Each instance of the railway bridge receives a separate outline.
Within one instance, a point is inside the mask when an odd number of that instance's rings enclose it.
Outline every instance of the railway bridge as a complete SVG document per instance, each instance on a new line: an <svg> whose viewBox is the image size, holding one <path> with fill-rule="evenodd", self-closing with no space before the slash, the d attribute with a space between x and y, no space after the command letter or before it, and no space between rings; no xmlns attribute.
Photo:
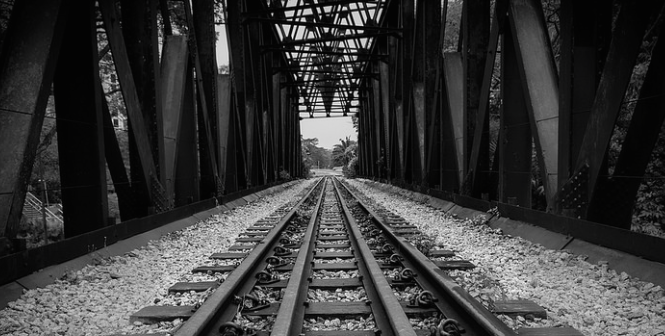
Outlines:
<svg viewBox="0 0 665 336"><path fill-rule="evenodd" d="M30 184L43 179L42 143L55 141L66 240L35 252L45 259L78 255L91 246L101 246L224 201L303 176L300 125L302 118L358 117L358 175L412 189L483 210L496 207L502 214L540 223L553 230L629 250L635 249L658 261L665 255L663 240L629 232L638 191L645 176L665 118L665 40L658 38L662 30L663 1L483 0L243 0L235 1L105 0L76 2L69 0L1 0L0 25L0 237L5 270L12 267L9 257L22 252L21 240L16 238ZM120 223L109 217L109 195L117 199ZM220 44L228 54L228 71L221 71L217 59ZM624 138L618 147L613 145L618 128Z"/></svg>

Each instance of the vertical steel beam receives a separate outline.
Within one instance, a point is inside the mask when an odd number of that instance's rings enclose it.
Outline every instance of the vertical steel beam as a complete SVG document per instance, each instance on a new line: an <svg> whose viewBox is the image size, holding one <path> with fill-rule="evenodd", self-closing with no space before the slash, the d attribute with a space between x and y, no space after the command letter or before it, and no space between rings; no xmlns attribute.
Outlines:
<svg viewBox="0 0 665 336"><path fill-rule="evenodd" d="M269 132L268 121L271 99L271 87L272 77L269 69L272 61L272 57L264 57L259 50L258 74L259 80L258 84L260 105L258 112L258 117L259 121L257 124L258 139L257 143L258 147L258 152L261 164L258 176L259 180L259 185L265 184L269 181L268 172L270 168L270 152L267 148ZM259 39L259 46L274 42L270 37L272 33L267 24L261 24L258 31ZM254 48L254 52L258 51Z"/></svg>
<svg viewBox="0 0 665 336"><path fill-rule="evenodd" d="M410 152L413 156L413 165L414 169L412 172L414 178L414 182L423 183L426 175L425 156L426 151L425 147L426 131L426 104L425 83L420 80L415 80L412 84L413 96L413 113L415 121L415 140L413 148L417 150Z"/></svg>
<svg viewBox="0 0 665 336"><path fill-rule="evenodd" d="M295 176L305 177L303 173L302 160L303 162L302 153L302 144L300 140L301 139L301 135L300 122L298 117L297 119L297 114L292 113L294 122L294 150L297 170L296 168L297 175Z"/></svg>
<svg viewBox="0 0 665 336"><path fill-rule="evenodd" d="M278 127L279 131L279 135L278 152L279 162L278 166L280 170L288 171L288 162L287 155L288 149L286 145L288 140L287 123L286 125L287 116L290 112L289 108L291 104L290 103L290 99L288 96L288 88L280 88L280 108L279 112L280 114Z"/></svg>
<svg viewBox="0 0 665 336"><path fill-rule="evenodd" d="M424 63L425 69L424 76L424 80L426 87L426 111L427 117L426 128L428 132L425 158L424 176L428 185L433 187L440 186L440 174L441 170L440 161L441 143L435 141L439 136L441 129L440 125L441 121L440 105L441 91L442 50L443 40L445 36L445 18L444 13L446 13L447 1L444 2L442 9L440 2L424 2L424 21L420 29L424 29L425 47L424 54L425 58Z"/></svg>
<svg viewBox="0 0 665 336"><path fill-rule="evenodd" d="M489 114L479 109L489 98L482 90L484 83L487 79L486 62L488 48L490 37L490 0L465 0L463 6L463 29L462 48L464 67L464 75L466 79L465 91L466 109L464 116L465 120L464 169L465 177L469 177L473 181L465 181L470 190L464 190L477 198L482 191L486 191L487 173L489 169ZM476 140L476 135L481 136L478 140L477 152L473 151ZM471 171L471 160L475 163L475 170Z"/></svg>
<svg viewBox="0 0 665 336"><path fill-rule="evenodd" d="M217 96L218 100L217 109L217 123L218 154L218 165L220 174L221 184L226 190L228 174L228 166L227 164L229 155L234 155L234 153L230 152L229 147L231 125L231 112L232 108L231 93L231 82L229 74L218 74L216 88L217 86Z"/></svg>
<svg viewBox="0 0 665 336"><path fill-rule="evenodd" d="M519 68L525 93L525 98L531 122L541 174L548 205L552 210L554 196L557 190L558 148L558 116L559 110L558 77L550 44L549 37L540 2L535 0L511 0L509 7L509 17L511 29L514 39Z"/></svg>
<svg viewBox="0 0 665 336"><path fill-rule="evenodd" d="M460 166L461 158L458 154L459 151L457 147L455 126L450 108L450 102L448 96L447 84L444 76L443 80L442 105L440 123L441 133L437 136L441 144L440 153L441 157L440 188L455 193L459 193L461 184L460 177L462 174ZM462 123L457 125L458 129L456 133L463 132ZM462 119L460 114L456 119ZM445 65L443 66L445 75ZM459 101L462 101L460 96Z"/></svg>
<svg viewBox="0 0 665 336"><path fill-rule="evenodd" d="M226 181L225 186L225 194L239 190L238 189L238 172L244 170L238 168L242 163L242 148L238 151L238 131L239 127L237 119L237 102L235 98L231 75L229 75L230 103L229 101L228 134L228 144L226 148L226 158L227 162L225 166L225 177ZM222 87L221 83L219 87Z"/></svg>
<svg viewBox="0 0 665 336"><path fill-rule="evenodd" d="M179 159L177 149L179 140L181 120L183 109L187 71L187 60L188 56L187 43L187 38L184 36L172 36L165 36L161 65L162 63L161 78L163 79L161 83L160 95L163 101L161 104L164 107L162 115L164 123L163 128L164 155L163 172L162 179L169 202L174 202L175 198L176 163Z"/></svg>
<svg viewBox="0 0 665 336"><path fill-rule="evenodd" d="M372 165L377 168L375 177L379 178L383 177L383 167L385 160L384 147L382 143L382 123L381 119L382 115L381 104L381 100L380 83L378 79L372 80L373 96L373 108L372 112L373 118L372 122L375 136L375 159ZM377 73L378 71L378 63L374 63L374 67Z"/></svg>
<svg viewBox="0 0 665 336"><path fill-rule="evenodd" d="M237 160L237 184L239 189L243 189L247 187L247 182L249 181L249 177L247 174L247 161L249 160L246 152L245 123L245 97L243 94L242 98L243 106L240 106L237 100L234 105L234 124L235 126L234 130L236 134L235 140L235 144ZM234 99L240 96L234 95Z"/></svg>
<svg viewBox="0 0 665 336"><path fill-rule="evenodd" d="M184 91L177 146L177 157L175 171L175 206L180 206L192 203L200 200L200 180L198 154L196 113L197 114L195 103L196 97L194 90L193 65L191 61L185 63L186 72L184 80Z"/></svg>
<svg viewBox="0 0 665 336"><path fill-rule="evenodd" d="M426 3L434 3L433 1L425 2L420 1L415 9L415 21L413 25L413 33L412 62L410 65L410 78L412 82L412 100L415 137L409 139L414 142L413 150L409 152L413 156L412 163L412 167L413 181L419 184L422 184L426 175L425 157L426 149L426 124L428 121L426 117L426 107L427 99L424 80L425 74L425 61L426 55L425 46L426 44L425 37L427 21L425 17L425 10L428 9Z"/></svg>
<svg viewBox="0 0 665 336"><path fill-rule="evenodd" d="M199 150L199 154L201 174L201 193L204 198L219 196L222 189L219 178L215 148L216 145L213 139L212 123L217 119L213 118L216 108L210 105L207 97L208 91L216 94L214 88L206 89L204 83L204 73L208 72L207 79L212 87L215 78L216 68L210 73L210 71L204 71L199 53L199 43L189 1L183 1L189 33L189 47L192 58L193 65L196 72L195 83L195 87L198 99L198 104ZM204 41L204 43L213 43L214 41ZM210 33L204 35L207 39ZM203 48L210 48L209 45Z"/></svg>
<svg viewBox="0 0 665 336"><path fill-rule="evenodd" d="M110 0L100 0L99 5L108 39L111 49L114 61L130 124L130 131L132 136L136 139L135 143L137 148L142 182L138 182L142 191L138 196L147 195L150 203L146 204L140 199L135 199L140 205L148 205L152 204L151 189L149 185L152 178L157 176L145 119L141 110L141 106L125 45L124 40L115 9L114 2ZM131 169L134 171L140 169Z"/></svg>
<svg viewBox="0 0 665 336"><path fill-rule="evenodd" d="M572 100L573 94L573 46L574 40L573 33L574 29L573 10L573 0L561 0L560 7L560 46L559 79L559 126L558 159L558 186L563 186L570 175L570 168L572 159L571 148L572 110L573 104Z"/></svg>
<svg viewBox="0 0 665 336"><path fill-rule="evenodd" d="M444 110L449 116L447 119L451 121L451 128L454 140L454 147L449 150L454 150L455 154L458 172L457 177L460 184L464 179L464 172L465 162L464 158L465 144L465 139L464 114L466 102L464 98L464 92L465 80L461 53L444 53L444 76L447 106Z"/></svg>
<svg viewBox="0 0 665 336"><path fill-rule="evenodd" d="M425 44L424 42L424 76L426 103L426 125L430 126L425 128L434 136L439 130L433 126L437 125L438 117L438 108L440 81L440 70L442 59L443 23L440 1L426 1L421 4L424 8L424 20L422 28L424 31ZM424 177L435 178L438 174L435 172L428 172L429 165L425 163L424 170L425 172ZM427 158L424 163L433 161Z"/></svg>
<svg viewBox="0 0 665 336"><path fill-rule="evenodd" d="M294 177L293 165L292 156L293 154L291 145L292 141L291 126L291 120L292 114L295 114L296 118L299 118L299 115L294 112L292 104L296 99L292 98L293 90L292 88L285 88L286 92L282 93L288 98L288 101L284 108L282 116L283 118L283 128L284 140L282 146L282 151L284 159L284 169L288 172L291 177Z"/></svg>
<svg viewBox="0 0 665 336"><path fill-rule="evenodd" d="M104 148L104 135L99 73L94 15L94 3L90 2L85 5L71 7L68 17L53 83L56 109L56 123L58 135L58 151L63 207L67 209L64 213L64 227L65 237L71 237L107 226L108 216L108 205L106 181L106 166Z"/></svg>
<svg viewBox="0 0 665 336"><path fill-rule="evenodd" d="M413 38L415 15L415 0L405 0L400 2L401 6L400 17L402 32L402 38L401 42L393 41L393 43L398 43L398 51L396 86L396 100L395 105L398 147L400 168L400 179L405 181L407 168L407 156L409 153L404 149L408 144L407 138L410 133L408 120L411 115L409 111L412 98L412 92L410 72L410 67L413 61Z"/></svg>
<svg viewBox="0 0 665 336"><path fill-rule="evenodd" d="M165 185L165 168L164 139L162 135L164 131L163 109L161 93L161 83L159 41L159 31L157 19L157 14L159 10L159 0L149 0L148 20L146 23L149 34L150 41L149 45L151 58L150 63L152 67L152 85L151 90L154 97L154 118L156 125L154 126L155 134L155 143L156 149L154 149L157 167L161 184Z"/></svg>
<svg viewBox="0 0 665 336"><path fill-rule="evenodd" d="M267 108L264 108L262 115L262 135L261 148L263 164L263 176L262 184L265 184L273 180L274 176L274 169L272 161L272 156L273 150L268 148L272 146L272 134L270 129L271 121L269 113ZM266 103L270 103L267 100Z"/></svg>
<svg viewBox="0 0 665 336"><path fill-rule="evenodd" d="M247 95L245 102L245 116L244 123L245 129L246 159L247 157L246 166L247 171L246 173L248 186L254 186L256 182L254 171L255 169L255 153L254 149L255 141L254 130L255 130L256 100L253 95Z"/></svg>
<svg viewBox="0 0 665 336"><path fill-rule="evenodd" d="M359 162L359 173L361 176L368 177L366 173L366 152L364 146L365 141L364 136L365 138L366 131L364 127L364 109L362 105L362 99L360 102L360 110L357 115L358 117L358 139L357 146Z"/></svg>
<svg viewBox="0 0 665 336"><path fill-rule="evenodd" d="M197 51L199 56L202 85L204 91L209 114L209 124L212 140L212 146L218 147L217 134L218 136L216 115L217 107L217 74L218 68L216 56L216 49L215 42L217 38L216 36L214 19L215 13L214 0L192 0L192 8L193 24L195 28L195 32L197 44Z"/></svg>
<svg viewBox="0 0 665 336"><path fill-rule="evenodd" d="M245 138L247 149L247 163L248 185L252 186L261 184L265 164L262 156L261 147L261 124L263 108L263 102L261 72L262 65L260 52L261 36L260 22L255 20L245 24L242 28L243 48L243 58L242 60L245 71L244 73L245 77L244 86L246 96L245 107ZM242 7L248 15L258 10L262 5L256 0L244 0Z"/></svg>
<svg viewBox="0 0 665 336"><path fill-rule="evenodd" d="M358 142L357 146L358 150L358 155L360 162L359 171L362 176L368 177L366 169L367 163L367 153L365 148L366 136L367 132L365 124L365 114L367 113L362 99L362 91L359 98L360 109L357 115L358 117Z"/></svg>
<svg viewBox="0 0 665 336"><path fill-rule="evenodd" d="M399 179L403 181L405 179L406 167L406 154L404 149L405 145L405 115L404 111L403 100L395 100L395 113L396 133L398 149L398 155Z"/></svg>
<svg viewBox="0 0 665 336"><path fill-rule="evenodd" d="M366 154L365 161L366 165L365 166L367 176L376 177L375 166L376 156L374 144L375 140L374 128L372 123L373 115L373 111L371 83L366 83L367 86L365 92L361 94L361 100L364 107L363 109L364 125L366 133L365 141L363 147Z"/></svg>
<svg viewBox="0 0 665 336"><path fill-rule="evenodd" d="M0 236L13 237L20 218L29 180L34 162L46 108L66 20L65 19L69 1L47 0L18 1L14 7L4 43L0 61L0 144L0 220Z"/></svg>
<svg viewBox="0 0 665 336"><path fill-rule="evenodd" d="M559 87L560 97L559 148L559 186L563 186L571 175L583 139L598 83L609 39L606 32L611 30L612 3L600 0L577 2L566 0L561 2L561 13L560 17L561 35Z"/></svg>
<svg viewBox="0 0 665 336"><path fill-rule="evenodd" d="M270 122L272 136L269 141L270 143L270 151L273 156L273 163L275 174L275 179L278 180L281 169L282 161L279 144L280 144L281 126L280 122L281 112L283 105L281 91L282 93L281 84L283 75L279 73L273 74L272 83L272 119Z"/></svg>
<svg viewBox="0 0 665 336"><path fill-rule="evenodd" d="M374 110L373 87L372 89L373 80L366 80L368 86L365 98L365 104L367 107L366 120L366 124L368 128L369 140L367 144L367 149L369 154L368 167L368 173L374 178L378 177L378 166L375 164L378 159L378 152L375 145L377 140L376 129L374 122Z"/></svg>
<svg viewBox="0 0 665 336"><path fill-rule="evenodd" d="M519 72L519 65L514 45L514 40L512 34L503 34L501 65L501 85L502 103L499 143L499 201L508 203L531 209L531 181L532 137L528 112L525 101L523 85Z"/></svg>
<svg viewBox="0 0 665 336"><path fill-rule="evenodd" d="M118 32L122 34L125 53L129 65L141 113L144 120L145 132L149 141L146 145L150 148L155 169L154 176L144 181L148 189L152 183L151 179L160 179L162 172L162 156L163 152L162 133L162 121L157 106L158 102L156 81L159 71L159 64L157 46L157 27L154 0L122 0L120 6L122 17L122 31L118 27ZM133 182L138 186L135 190L140 199L151 193L146 194L139 189L143 182L138 182L144 177L134 172L139 172L138 166L145 164L141 158L140 139L131 134L130 139L130 157L132 168L131 173ZM112 2L107 5L100 3L100 8L104 6L108 8L107 15L113 15L115 21L110 24L120 26L115 13L116 9L116 2ZM134 126L134 121L129 119L130 127ZM112 46L112 52L115 60L115 51ZM141 204L146 207L149 204Z"/></svg>
<svg viewBox="0 0 665 336"><path fill-rule="evenodd" d="M246 78L245 59L244 61L246 48L242 23L241 6L241 1L231 1L227 3L227 21L226 25L228 41L230 69L232 73L232 86L234 103L235 137L235 143L237 163L236 167L237 169L236 182L238 187L246 185L250 178L246 166L249 159L251 158L247 155L245 143L245 85Z"/></svg>
<svg viewBox="0 0 665 336"><path fill-rule="evenodd" d="M298 176L296 173L295 156L296 156L294 142L295 137L294 132L294 118L299 120L299 116L296 111L297 109L292 105L298 99L293 96L296 90L292 87L289 88L290 94L288 94L289 98L289 103L285 112L285 150L286 168L292 178Z"/></svg>
<svg viewBox="0 0 665 336"><path fill-rule="evenodd" d="M662 1L650 1L642 3L623 2L616 21L607 58L596 94L586 130L576 162L573 177L561 188L560 195L556 198L559 211L573 211L578 216L586 218L589 203L593 197L601 168L613 130L616 119L619 112L626 88L629 82L647 24L649 16L662 5Z"/></svg>
<svg viewBox="0 0 665 336"><path fill-rule="evenodd" d="M578 156L583 140L590 114L593 107L594 99L602 73L610 43L613 18L613 3L601 0L579 2L574 2L574 16L573 77L573 86L571 120L571 153L569 166L566 171L569 176L574 168L575 161Z"/></svg>
<svg viewBox="0 0 665 336"><path fill-rule="evenodd" d="M399 40L395 37L387 36L384 46L380 51L388 54L387 63L382 64L382 71L381 75L382 85L382 90L387 97L384 100L387 141L388 175L389 181L394 178L401 179L402 163L402 148L400 145L398 130L401 124L398 123L397 113L398 103L401 99L401 81L399 47ZM386 9L385 26L390 27L397 28L401 27L399 16L401 12L401 2L392 1L390 6Z"/></svg>
<svg viewBox="0 0 665 336"><path fill-rule="evenodd" d="M217 91L216 86L217 72L216 49L215 45L216 35L214 25L214 0L192 0L191 20L187 21L193 35L192 43L195 44L195 48L191 48L195 54L195 62L197 89L199 93L198 111L199 119L199 127L205 130L199 133L199 145L201 149L200 157L201 163L201 191L206 198L211 194L221 194L223 187L219 174L219 160L216 156L219 150L217 116ZM190 14L189 2L186 2L186 14Z"/></svg>
<svg viewBox="0 0 665 336"><path fill-rule="evenodd" d="M390 76L388 63L384 62L380 62L379 65L380 75L381 107L382 111L384 142L384 164L386 171L386 177L389 181L391 178L391 152L392 148L391 143L392 138L391 135L391 122L390 124L391 116L390 91L389 78Z"/></svg>
<svg viewBox="0 0 665 336"><path fill-rule="evenodd" d="M490 36L489 44L487 48L487 55L485 59L484 69L484 73L479 95L479 104L476 115L476 119L474 128L473 143L471 147L471 151L468 171L468 175L472 195L480 195L484 190L487 191L486 180L483 176L482 167L485 163L481 162L487 158L490 153L485 153L488 143L488 134L487 134L489 118L489 98L499 37L499 32L504 23L505 12L501 12L494 16Z"/></svg>
<svg viewBox="0 0 665 336"><path fill-rule="evenodd" d="M611 179L598 188L590 204L587 219L630 230L632 222L632 214L638 191L642 182L647 167L651 159L652 152L658 139L665 117L665 39L659 38L653 50L648 70L640 92L639 99L636 106Z"/></svg>
<svg viewBox="0 0 665 336"><path fill-rule="evenodd" d="M99 87L98 92L101 96L102 111L103 117L104 145L104 149L106 161L114 186L115 191L117 195L120 214L120 218L124 221L137 217L139 215L134 211L132 190L117 137L116 133L103 89ZM101 81L97 84L101 86Z"/></svg>

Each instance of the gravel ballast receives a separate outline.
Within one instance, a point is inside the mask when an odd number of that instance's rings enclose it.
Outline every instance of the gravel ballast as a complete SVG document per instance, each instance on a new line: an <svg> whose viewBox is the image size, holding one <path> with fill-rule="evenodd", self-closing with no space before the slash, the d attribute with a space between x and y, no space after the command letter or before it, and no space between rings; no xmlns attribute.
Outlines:
<svg viewBox="0 0 665 336"><path fill-rule="evenodd" d="M158 240L151 241L148 245L120 256L108 257L103 249L98 251L94 264L79 270L72 270L54 283L43 288L25 291L21 298L8 304L7 308L0 311L0 335L99 335L119 333L141 333L163 331L169 331L183 321L165 322L150 325L131 325L128 318L131 314L146 306L166 303L189 304L200 299L203 293L176 296L168 294L168 287L180 281L207 281L224 278L229 274L192 274L191 270L199 265L210 264L209 256L215 252L225 252L233 243L235 237L245 229L289 202L295 204L303 190L311 185L316 180L306 180L287 189L256 201L216 215L187 228L164 236Z"/></svg>
<svg viewBox="0 0 665 336"><path fill-rule="evenodd" d="M592 264L585 261L586 257L562 251L550 250L521 238L503 235L500 230L494 230L477 219L456 219L440 210L386 190L397 190L366 180L348 180L349 184L365 195L371 197L379 205L402 217L435 239L435 245L456 252L456 258L468 260L477 265L475 269L467 271L452 271L448 274L487 308L496 300L530 299L546 309L547 319L527 319L520 317L499 316L506 324L515 329L520 327L567 326L574 327L585 335L665 335L665 297L662 287L632 278L625 273L620 273L608 268L607 262Z"/></svg>

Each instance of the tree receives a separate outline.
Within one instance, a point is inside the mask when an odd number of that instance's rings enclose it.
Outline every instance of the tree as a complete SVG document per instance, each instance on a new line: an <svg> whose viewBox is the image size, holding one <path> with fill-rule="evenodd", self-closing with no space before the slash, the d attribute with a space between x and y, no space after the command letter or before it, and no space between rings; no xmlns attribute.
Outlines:
<svg viewBox="0 0 665 336"><path fill-rule="evenodd" d="M444 52L454 52L458 50L458 43L460 31L462 13L463 5L463 1L459 0L450 0L448 2L445 33L443 45Z"/></svg>
<svg viewBox="0 0 665 336"><path fill-rule="evenodd" d="M53 99L51 98L48 102L46 111L46 115L40 136L40 142L36 151L36 158L33 167L29 184L30 184L33 194L45 203L60 203L60 187L59 162L57 140L56 124ZM44 195L46 191L49 195Z"/></svg>
<svg viewBox="0 0 665 336"><path fill-rule="evenodd" d="M335 144L333 148L332 155L332 159L335 164L345 166L356 156L357 143L355 141L351 140L349 136L347 136L346 139L340 139L340 144Z"/></svg>
<svg viewBox="0 0 665 336"><path fill-rule="evenodd" d="M301 139L301 143L303 163L304 167L308 170L314 168L331 168L331 155L330 150L324 148L318 147L318 138L309 138L307 139Z"/></svg>
<svg viewBox="0 0 665 336"><path fill-rule="evenodd" d="M350 177L355 176L357 163L357 143L350 139L349 135L345 139L340 139L340 144L336 144L333 148L332 155L333 162L337 165L342 165L345 176Z"/></svg>

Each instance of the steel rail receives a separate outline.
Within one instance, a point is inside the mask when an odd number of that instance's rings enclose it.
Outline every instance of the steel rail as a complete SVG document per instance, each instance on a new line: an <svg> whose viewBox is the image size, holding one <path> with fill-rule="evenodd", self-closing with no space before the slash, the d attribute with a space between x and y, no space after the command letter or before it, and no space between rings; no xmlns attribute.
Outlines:
<svg viewBox="0 0 665 336"><path fill-rule="evenodd" d="M350 235L349 239L355 246L360 254L359 261L362 261L365 265L369 274L380 301L388 318L390 325L395 335L406 336L415 336L416 332L411 325L410 321L393 292L391 287L368 245L367 245L351 212L343 198L337 183L333 183L339 203L347 220ZM333 180L339 183L337 179L333 177Z"/></svg>
<svg viewBox="0 0 665 336"><path fill-rule="evenodd" d="M309 223L301 244L300 249L293 268L290 279L285 290L285 294L280 304L276 319L274 323L271 335L281 336L286 335L299 335L302 328L302 319L304 316L304 306L297 303L302 303L307 294L307 275L311 271L314 247L316 240L318 218L326 192L327 178L323 178L323 187L315 208L311 215ZM299 326L300 328L294 330L294 326Z"/></svg>
<svg viewBox="0 0 665 336"><path fill-rule="evenodd" d="M396 235L393 230L379 214L366 204L363 200L340 181L336 179L339 184L373 217L374 223L378 225L391 243L395 245L395 250L401 252L412 266L414 271L418 276L416 281L427 281L429 287L432 291L445 296L445 300L438 300L437 307L448 306L454 309L454 312L447 309L443 313L450 317L458 317L460 324L467 329L468 335L479 334L514 336L518 334L511 329L494 315L449 277L437 266L404 238ZM472 331L481 329L475 333Z"/></svg>
<svg viewBox="0 0 665 336"><path fill-rule="evenodd" d="M270 247L276 243L281 236L283 230L304 202L310 198L312 194L323 181L321 178L307 193L268 233L262 242L258 244L246 257L243 261L213 293L208 298L201 306L173 335L182 336L201 335L205 333L215 333L214 328L220 323L225 321L219 321L218 316L224 313L226 307L230 305L240 287L249 280L259 264L264 261Z"/></svg>

